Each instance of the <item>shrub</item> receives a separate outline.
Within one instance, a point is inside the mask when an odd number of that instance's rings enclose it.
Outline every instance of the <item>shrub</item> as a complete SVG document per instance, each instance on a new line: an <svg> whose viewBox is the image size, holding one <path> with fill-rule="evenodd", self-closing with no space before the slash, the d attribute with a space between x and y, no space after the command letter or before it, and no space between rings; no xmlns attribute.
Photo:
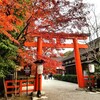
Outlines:
<svg viewBox="0 0 100 100"><path fill-rule="evenodd" d="M75 83L77 83L77 76L75 75L65 75L63 76L59 74L57 74L53 76L55 79L65 81Z"/></svg>

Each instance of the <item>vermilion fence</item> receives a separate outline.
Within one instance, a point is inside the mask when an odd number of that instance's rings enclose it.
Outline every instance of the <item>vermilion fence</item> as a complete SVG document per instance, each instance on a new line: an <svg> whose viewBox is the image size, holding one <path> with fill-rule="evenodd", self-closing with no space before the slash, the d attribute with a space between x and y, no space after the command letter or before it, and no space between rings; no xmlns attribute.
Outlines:
<svg viewBox="0 0 100 100"><path fill-rule="evenodd" d="M88 86L90 82L92 86L95 86L95 78L92 74L92 76L88 77L90 76L84 76L85 87L89 87ZM89 78L90 78L90 79L89 80Z"/></svg>
<svg viewBox="0 0 100 100"><path fill-rule="evenodd" d="M21 95L23 93L29 93L34 91L34 79L27 79L25 80L6 80L5 82L6 90L6 94L20 94Z"/></svg>

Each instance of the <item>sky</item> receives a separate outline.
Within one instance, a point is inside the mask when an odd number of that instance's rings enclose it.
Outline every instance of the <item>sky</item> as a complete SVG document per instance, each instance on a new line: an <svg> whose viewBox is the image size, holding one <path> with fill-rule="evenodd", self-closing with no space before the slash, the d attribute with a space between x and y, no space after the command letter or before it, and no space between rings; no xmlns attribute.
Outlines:
<svg viewBox="0 0 100 100"><path fill-rule="evenodd" d="M95 11L97 16L100 16L100 0L83 0L84 2L89 3L94 5ZM74 50L70 48L67 48L64 50L59 51L64 53L70 50Z"/></svg>
<svg viewBox="0 0 100 100"><path fill-rule="evenodd" d="M87 2L91 4L94 4L95 10L97 14L100 14L100 0L84 0L82 1Z"/></svg>
<svg viewBox="0 0 100 100"><path fill-rule="evenodd" d="M95 17L92 11L90 14L90 20L92 24L92 25L96 26L95 22L97 19L97 26L100 25L100 0L82 0L91 4L94 4L94 11L96 15L96 19L95 21ZM97 37L96 33L95 35L94 33L91 37L91 40L98 38ZM99 36L100 38L100 34L98 34ZM99 31L100 31L100 30L99 29ZM92 31L91 30L91 32L92 32Z"/></svg>

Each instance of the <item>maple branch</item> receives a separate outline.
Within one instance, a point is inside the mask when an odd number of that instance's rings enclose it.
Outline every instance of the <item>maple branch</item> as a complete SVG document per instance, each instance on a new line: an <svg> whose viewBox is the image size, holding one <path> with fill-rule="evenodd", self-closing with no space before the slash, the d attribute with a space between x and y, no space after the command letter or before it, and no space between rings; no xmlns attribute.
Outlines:
<svg viewBox="0 0 100 100"><path fill-rule="evenodd" d="M30 17L27 21L26 23L28 23L26 25L20 33L16 39L18 40L19 38L28 26L29 26L30 22L29 22L32 17L31 15Z"/></svg>

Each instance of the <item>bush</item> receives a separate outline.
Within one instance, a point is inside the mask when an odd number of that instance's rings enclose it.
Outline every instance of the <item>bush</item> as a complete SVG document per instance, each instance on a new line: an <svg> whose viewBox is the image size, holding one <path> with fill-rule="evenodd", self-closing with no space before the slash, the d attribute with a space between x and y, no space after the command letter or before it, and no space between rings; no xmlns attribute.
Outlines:
<svg viewBox="0 0 100 100"><path fill-rule="evenodd" d="M63 76L59 74L57 74L53 76L55 79L65 81L75 83L77 83L77 76L75 75L65 75Z"/></svg>

